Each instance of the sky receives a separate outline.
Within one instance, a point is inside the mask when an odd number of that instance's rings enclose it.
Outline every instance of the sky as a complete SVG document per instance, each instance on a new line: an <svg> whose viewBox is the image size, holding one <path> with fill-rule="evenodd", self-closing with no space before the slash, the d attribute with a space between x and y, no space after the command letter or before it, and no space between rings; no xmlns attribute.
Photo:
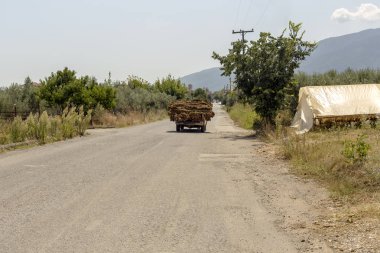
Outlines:
<svg viewBox="0 0 380 253"><path fill-rule="evenodd" d="M12 83L22 83L28 75L36 82L65 67L75 70L80 75L91 75L102 81L107 78L110 71L113 80L124 80L131 74L152 82L169 74L179 77L219 65L211 56L213 51L223 54L227 53L231 42L240 38L238 34L232 34L232 30L249 30L253 28L256 32L247 34L246 40L256 40L261 32L270 32L277 36L287 25L289 20L303 23L306 39L316 41L330 37L356 32L367 29L380 27L380 0L371 0L367 2L353 0L209 0L43 0L0 0L0 86L6 86Z"/></svg>

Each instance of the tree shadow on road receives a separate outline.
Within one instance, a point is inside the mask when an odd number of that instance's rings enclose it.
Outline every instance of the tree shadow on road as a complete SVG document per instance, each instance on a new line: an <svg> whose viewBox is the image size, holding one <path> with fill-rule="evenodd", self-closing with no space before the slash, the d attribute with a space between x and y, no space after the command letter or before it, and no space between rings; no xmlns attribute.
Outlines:
<svg viewBox="0 0 380 253"><path fill-rule="evenodd" d="M188 134L210 134L210 132L201 132L200 130L194 129L185 129L179 132L175 131L167 131L167 133L185 134L187 133Z"/></svg>
<svg viewBox="0 0 380 253"><path fill-rule="evenodd" d="M242 140L257 140L259 139L256 133L247 135L242 135L236 134L230 133L232 134L223 134L221 137L221 138L226 139L233 141Z"/></svg>

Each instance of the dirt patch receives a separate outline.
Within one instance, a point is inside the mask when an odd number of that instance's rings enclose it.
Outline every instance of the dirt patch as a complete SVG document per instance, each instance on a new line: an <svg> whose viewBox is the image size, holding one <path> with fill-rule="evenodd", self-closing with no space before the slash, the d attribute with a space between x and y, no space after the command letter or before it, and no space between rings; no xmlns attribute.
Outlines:
<svg viewBox="0 0 380 253"><path fill-rule="evenodd" d="M262 201L268 208L272 208L282 218L279 222L279 227L291 233L303 243L299 249L303 252L320 250L328 252L328 248L323 248L325 245L337 252L356 252L365 253L380 252L380 222L377 217L371 218L367 218L361 217L362 207L357 210L353 207L333 200L327 190L323 188L315 182L311 180L298 177L290 173L288 163L279 157L274 145L258 142L259 145L253 145L253 155L259 157L258 160L260 164L256 164L253 168L247 167L247 172L252 175L254 185L256 190L261 192Z"/></svg>

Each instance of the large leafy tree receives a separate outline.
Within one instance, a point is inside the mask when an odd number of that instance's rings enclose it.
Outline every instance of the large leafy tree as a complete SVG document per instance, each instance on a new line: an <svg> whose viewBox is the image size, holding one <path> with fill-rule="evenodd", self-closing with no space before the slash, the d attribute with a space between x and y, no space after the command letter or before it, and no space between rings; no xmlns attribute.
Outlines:
<svg viewBox="0 0 380 253"><path fill-rule="evenodd" d="M98 104L102 105L104 108L109 109L114 108L116 95L115 89L109 85L102 85L97 83L96 79L88 76L77 78L75 71L64 68L64 69L51 74L50 76L41 81L40 98L45 100L50 107L57 107L62 111L67 106L84 106L85 110L93 108Z"/></svg>
<svg viewBox="0 0 380 253"><path fill-rule="evenodd" d="M135 76L131 75L133 76L128 76L127 83L127 84L131 89L135 89L139 88L147 90L152 90L153 86L147 81L137 76Z"/></svg>
<svg viewBox="0 0 380 253"><path fill-rule="evenodd" d="M73 83L77 80L75 71L69 70L66 66L62 71L60 70L55 73L51 73L51 75L43 80L41 80L40 97L47 102L48 106L52 107L57 105L62 111L64 107L68 105L70 97L67 97L69 92L66 90L72 90L74 85Z"/></svg>
<svg viewBox="0 0 380 253"><path fill-rule="evenodd" d="M257 112L266 120L272 122L278 110L283 105L286 91L289 85L295 85L292 81L295 70L298 68L302 60L312 52L316 46L316 43L305 41L303 38L304 33L301 29L301 24L296 24L289 21L289 28L284 30L280 36L275 37L268 33L260 33L259 40L250 42L242 41L233 42L232 47L227 55L222 56L214 52L213 58L219 60L222 66L223 74L227 76L233 74L237 75L235 81L238 89L242 91L246 98L253 103Z"/></svg>
<svg viewBox="0 0 380 253"><path fill-rule="evenodd" d="M90 106L91 108L95 108L98 104L102 106L106 109L111 109L115 108L116 104L116 89L113 87L109 85L99 85L95 82L90 88L90 93L91 101Z"/></svg>
<svg viewBox="0 0 380 253"><path fill-rule="evenodd" d="M155 82L154 87L159 91L166 94L172 96L177 98L175 99L181 99L185 98L189 91L185 84L184 84L178 79L173 78L171 75L166 76L168 77L162 79Z"/></svg>
<svg viewBox="0 0 380 253"><path fill-rule="evenodd" d="M201 88L198 88L194 90L192 96L193 94L193 98L203 100L208 100L209 98L209 91L205 89Z"/></svg>

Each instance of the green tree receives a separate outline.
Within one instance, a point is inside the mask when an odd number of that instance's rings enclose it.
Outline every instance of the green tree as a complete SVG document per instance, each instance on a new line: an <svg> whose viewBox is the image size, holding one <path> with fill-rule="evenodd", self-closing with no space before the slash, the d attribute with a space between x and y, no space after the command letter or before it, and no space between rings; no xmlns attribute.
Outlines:
<svg viewBox="0 0 380 253"><path fill-rule="evenodd" d="M85 110L94 109L99 104L107 109L111 109L115 107L116 91L112 86L106 85L100 85L95 78L87 76L77 78L75 71L65 68L64 70L53 73L47 78L41 82L40 97L46 101L51 108L57 106L61 113L66 106L75 106L78 108L84 105Z"/></svg>
<svg viewBox="0 0 380 253"><path fill-rule="evenodd" d="M28 105L24 99L24 85L21 85L13 83L10 86L2 88L0 88L0 111L12 112L13 111L15 106L16 106L18 112L21 112L30 111Z"/></svg>
<svg viewBox="0 0 380 253"><path fill-rule="evenodd" d="M204 89L200 88L196 88L198 89L195 89L193 93L193 97L196 99L204 100L208 100L208 92Z"/></svg>
<svg viewBox="0 0 380 253"><path fill-rule="evenodd" d="M41 80L40 97L45 100L50 107L56 106L60 109L61 113L68 104L69 97L66 96L70 94L70 90L74 90L73 83L77 80L76 76L76 72L65 67L62 71L60 70L55 73L51 73L51 75L43 80Z"/></svg>
<svg viewBox="0 0 380 253"><path fill-rule="evenodd" d="M147 81L139 77L135 76L131 75L133 76L128 76L127 83L128 86L133 89L140 88L148 90L151 90L152 88L151 84Z"/></svg>
<svg viewBox="0 0 380 253"><path fill-rule="evenodd" d="M29 76L25 78L25 79L23 87L22 100L24 102L27 104L29 111L33 112L35 113L39 111L40 104L40 100L38 96L38 88L34 86L32 81Z"/></svg>
<svg viewBox="0 0 380 253"><path fill-rule="evenodd" d="M218 102L222 102L224 100L225 94L226 92L223 90L219 90L221 91L216 91L212 93L212 99Z"/></svg>
<svg viewBox="0 0 380 253"><path fill-rule="evenodd" d="M281 35L276 38L269 33L261 33L259 39L251 42L241 41L233 42L231 48L226 56L221 56L214 52L212 57L220 61L223 71L223 75L228 76L232 74L236 75L235 81L238 89L242 91L249 101L253 103L255 109L260 116L269 122L273 122L276 114L284 102L287 87L292 84L294 72L299 66L301 61L313 51L316 45L315 43L304 41L303 38L304 32L301 32L301 24L296 24L289 21L288 36L285 35L287 29L285 29Z"/></svg>
<svg viewBox="0 0 380 253"><path fill-rule="evenodd" d="M155 82L154 87L159 91L166 94L172 96L177 98L175 99L183 99L189 92L189 91L185 84L181 83L182 82L178 79L173 78L171 75L166 76L168 77L162 79Z"/></svg>
<svg viewBox="0 0 380 253"><path fill-rule="evenodd" d="M167 109L168 106L175 98L171 96L153 89L152 91L141 88L137 88L133 89L125 83L120 83L114 86L117 90L116 95L116 105L115 109L117 112L126 113L133 111L137 111L144 112L160 109Z"/></svg>
<svg viewBox="0 0 380 253"><path fill-rule="evenodd" d="M90 93L91 101L90 108L94 109L98 104L102 106L103 108L107 109L111 109L115 108L116 104L116 90L114 87L107 85L101 85L93 84L90 88Z"/></svg>

